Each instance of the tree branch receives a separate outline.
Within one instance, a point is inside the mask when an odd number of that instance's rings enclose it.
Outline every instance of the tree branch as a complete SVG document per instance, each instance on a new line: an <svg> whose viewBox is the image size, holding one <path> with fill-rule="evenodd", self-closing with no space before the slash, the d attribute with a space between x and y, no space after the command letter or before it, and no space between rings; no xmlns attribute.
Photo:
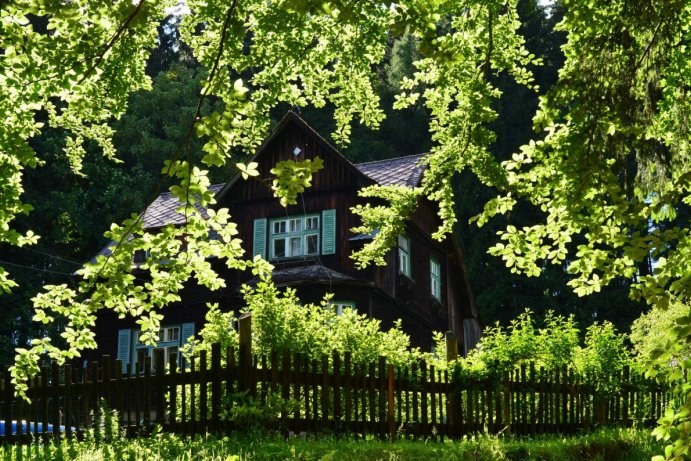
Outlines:
<svg viewBox="0 0 691 461"><path fill-rule="evenodd" d="M77 86L81 85L99 65L103 60L108 52L116 43L124 31L128 29L130 24L139 14L142 10L146 0L140 0L139 3L133 11L119 27L115 34L111 38L102 48L101 53L96 57L96 61L89 67L77 84Z"/></svg>

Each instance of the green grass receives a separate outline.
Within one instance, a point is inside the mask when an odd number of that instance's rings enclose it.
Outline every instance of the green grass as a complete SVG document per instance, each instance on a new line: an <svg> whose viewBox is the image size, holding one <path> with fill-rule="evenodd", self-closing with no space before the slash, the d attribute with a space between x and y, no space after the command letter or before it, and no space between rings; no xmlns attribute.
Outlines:
<svg viewBox="0 0 691 461"><path fill-rule="evenodd" d="M220 437L213 436L190 438L169 434L159 434L132 440L119 439L106 443L90 440L43 444L38 443L23 447L0 447L0 461L37 460L55 461L120 460L146 461L181 460L239 461L252 460L326 460L342 461L379 460L389 461L400 460L441 461L450 460L474 461L533 460L584 461L590 460L611 461L647 461L662 448L652 440L648 431L626 430L604 430L586 435L567 437L545 436L531 439L521 438L499 438L491 436L481 436L454 442L412 441L403 440L393 441L294 437L287 440L279 436L259 435Z"/></svg>

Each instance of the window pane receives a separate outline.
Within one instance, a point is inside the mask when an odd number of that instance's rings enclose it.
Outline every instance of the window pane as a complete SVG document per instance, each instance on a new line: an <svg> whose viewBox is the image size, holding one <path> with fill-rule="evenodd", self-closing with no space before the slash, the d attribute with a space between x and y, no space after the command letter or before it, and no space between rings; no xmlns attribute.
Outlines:
<svg viewBox="0 0 691 461"><path fill-rule="evenodd" d="M290 222L290 232L298 232L302 231L302 219L291 219Z"/></svg>
<svg viewBox="0 0 691 461"><path fill-rule="evenodd" d="M143 348L145 349L138 349L136 352L136 370L140 372L143 371L146 357L148 357L148 355L149 349Z"/></svg>
<svg viewBox="0 0 691 461"><path fill-rule="evenodd" d="M431 272L433 275L439 277L440 273L440 265L437 261L433 260L430 261Z"/></svg>
<svg viewBox="0 0 691 461"><path fill-rule="evenodd" d="M286 255L285 239L275 239L273 242L273 254L275 258L279 258L287 256Z"/></svg>
<svg viewBox="0 0 691 461"><path fill-rule="evenodd" d="M176 346L172 346L167 348L166 366L168 367L171 361L173 361L177 364L178 358L178 347Z"/></svg>
<svg viewBox="0 0 691 461"><path fill-rule="evenodd" d="M286 231L286 221L275 221L273 227L273 232L274 234L278 234L285 233Z"/></svg>
<svg viewBox="0 0 691 461"><path fill-rule="evenodd" d="M399 250L399 258L400 272L408 276L410 271L408 259L408 255L405 251Z"/></svg>
<svg viewBox="0 0 691 461"><path fill-rule="evenodd" d="M290 240L290 251L289 256L299 256L302 254L301 249L301 237L291 237Z"/></svg>
<svg viewBox="0 0 691 461"><path fill-rule="evenodd" d="M306 218L306 230L313 230L318 229L319 218L315 216L314 217L310 217Z"/></svg>
<svg viewBox="0 0 691 461"><path fill-rule="evenodd" d="M399 248L405 251L409 251L409 242L407 237L403 236L399 236L398 239L398 244Z"/></svg>
<svg viewBox="0 0 691 461"><path fill-rule="evenodd" d="M167 334L166 341L179 341L179 328L175 327L172 327L167 329Z"/></svg>
<svg viewBox="0 0 691 461"><path fill-rule="evenodd" d="M305 237L306 243L306 254L310 255L317 254L318 252L318 238L317 234L310 234Z"/></svg>

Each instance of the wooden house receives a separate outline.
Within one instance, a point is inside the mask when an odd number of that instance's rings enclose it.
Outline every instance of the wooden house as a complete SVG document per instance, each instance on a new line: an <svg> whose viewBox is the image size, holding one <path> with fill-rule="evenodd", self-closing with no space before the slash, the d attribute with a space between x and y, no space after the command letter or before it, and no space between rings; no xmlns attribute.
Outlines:
<svg viewBox="0 0 691 461"><path fill-rule="evenodd" d="M338 311L350 307L382 321L382 326L388 329L398 318L414 344L430 351L433 331L454 331L464 352L473 347L479 338L480 328L465 272L461 251L455 238L451 237L440 243L430 237L440 223L434 203L423 201L408 221L405 234L398 237L398 245L388 253L385 266L357 270L350 254L369 240L372 236L355 234L350 230L360 223L350 208L365 201L358 197L358 189L372 184L418 186L426 169L421 163L422 154L353 165L296 114L290 111L278 124L271 135L258 149L253 160L259 164L260 178L271 178L270 169L281 160L321 157L325 167L314 175L311 187L299 196L297 205L282 207L264 182L242 180L238 175L224 184L213 186L218 207L228 207L232 218L237 224L247 255L261 255L275 266L272 279L280 287L294 287L302 301L318 303L326 293L333 293L332 307ZM180 345L201 328L208 302L218 302L222 308L239 310L242 306L240 286L253 280L250 273L235 273L228 276L226 289L214 293L193 285L185 288L182 301L166 308L159 346L165 350L167 360L178 353ZM97 326L98 355L109 354L134 365L152 352L152 347L139 343L136 325L130 320L119 320L113 314L100 316ZM164 193L149 206L143 216L145 228L155 229L171 223L181 223L183 218L175 212L177 203L170 193Z"/></svg>

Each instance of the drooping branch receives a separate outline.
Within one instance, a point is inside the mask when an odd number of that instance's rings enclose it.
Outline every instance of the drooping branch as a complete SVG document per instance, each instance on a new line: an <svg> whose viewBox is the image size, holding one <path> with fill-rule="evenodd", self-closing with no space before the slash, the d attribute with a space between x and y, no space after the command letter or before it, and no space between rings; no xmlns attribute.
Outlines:
<svg viewBox="0 0 691 461"><path fill-rule="evenodd" d="M96 60L92 64L85 72L84 74L78 82L77 85L81 85L94 71L103 60L107 54L117 42L122 34L128 29L131 22L139 15L142 10L146 0L140 0L136 7L119 27L111 38L102 48L101 52L96 56Z"/></svg>

